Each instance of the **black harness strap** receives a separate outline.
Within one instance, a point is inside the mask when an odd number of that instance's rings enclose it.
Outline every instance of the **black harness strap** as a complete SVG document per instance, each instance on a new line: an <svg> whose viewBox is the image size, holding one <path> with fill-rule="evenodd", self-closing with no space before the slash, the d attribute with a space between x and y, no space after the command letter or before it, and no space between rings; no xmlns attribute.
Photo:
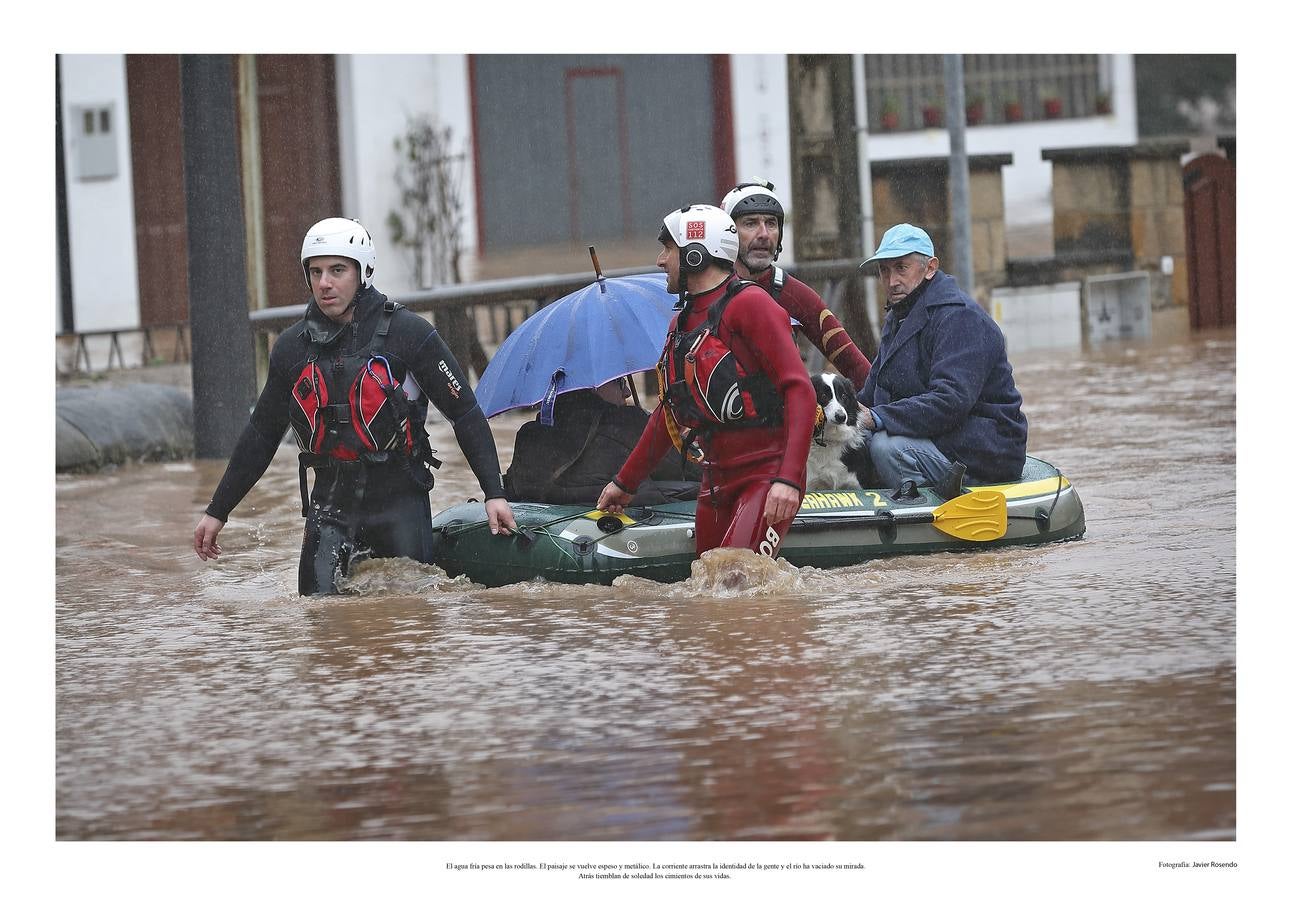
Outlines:
<svg viewBox="0 0 1293 900"><path fill-rule="evenodd" d="M352 486L352 501L357 509L362 500L367 478L366 467L397 461L406 472L414 484L427 491L431 490L435 480L428 467L439 469L441 463L427 443L424 429L422 439L415 442L412 457L402 451L395 453L384 451L360 453L356 461L341 460L327 454L301 452L298 456L299 480L302 502L302 515L307 517L309 510L308 468L328 469L333 472L333 493L337 490L343 474L354 471L353 477L346 479ZM382 314L372 340L356 358L370 360L381 354L390 331L394 313L403 307L401 303L387 299L383 305ZM351 425L349 398L342 392L341 400L319 408L319 428ZM399 384L382 388L398 418L412 422L412 407ZM341 372L346 369L346 357L338 352L333 361L333 372ZM306 364L315 363L319 356L319 344L313 343ZM333 379L334 387L347 380Z"/></svg>
<svg viewBox="0 0 1293 900"><path fill-rule="evenodd" d="M774 274L770 286L770 293L774 300L779 300L780 295L784 287L786 275L784 270L777 266L773 266Z"/></svg>

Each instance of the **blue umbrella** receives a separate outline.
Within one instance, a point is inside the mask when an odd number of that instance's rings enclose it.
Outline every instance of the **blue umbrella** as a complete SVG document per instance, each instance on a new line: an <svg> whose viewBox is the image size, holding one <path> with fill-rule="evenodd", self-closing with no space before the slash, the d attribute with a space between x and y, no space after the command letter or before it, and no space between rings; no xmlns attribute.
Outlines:
<svg viewBox="0 0 1293 900"><path fill-rule="evenodd" d="M558 393L594 388L620 377L654 368L665 340L677 298L667 292L664 272L607 279L602 276L592 284L554 302L535 313L504 341L486 368L474 393L487 417L509 410L543 403L548 411Z"/></svg>

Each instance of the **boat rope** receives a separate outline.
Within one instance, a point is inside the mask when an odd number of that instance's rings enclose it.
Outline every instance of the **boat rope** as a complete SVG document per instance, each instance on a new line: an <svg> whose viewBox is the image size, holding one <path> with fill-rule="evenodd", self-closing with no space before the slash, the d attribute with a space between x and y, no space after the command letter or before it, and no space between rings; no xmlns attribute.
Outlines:
<svg viewBox="0 0 1293 900"><path fill-rule="evenodd" d="M488 519L480 521L462 526L451 532L449 529L461 523L453 522L446 523L436 528L445 536L455 538L489 525ZM533 530L540 530L587 515L587 511L582 511L535 525L518 526L518 532Z"/></svg>
<svg viewBox="0 0 1293 900"><path fill-rule="evenodd" d="M1042 532L1048 530L1050 520L1058 503L1062 491L1064 480L1062 473L1057 467L1052 467L1055 469L1057 486L1049 511L1035 510L1033 514L1027 515L1007 515L1007 519L1030 520L1037 522L1041 527Z"/></svg>
<svg viewBox="0 0 1293 900"><path fill-rule="evenodd" d="M576 557L570 553L566 547L562 546L562 542L559 541L556 536L546 530L546 526L541 528L542 533L550 542L556 550L570 562L577 565L578 561Z"/></svg>

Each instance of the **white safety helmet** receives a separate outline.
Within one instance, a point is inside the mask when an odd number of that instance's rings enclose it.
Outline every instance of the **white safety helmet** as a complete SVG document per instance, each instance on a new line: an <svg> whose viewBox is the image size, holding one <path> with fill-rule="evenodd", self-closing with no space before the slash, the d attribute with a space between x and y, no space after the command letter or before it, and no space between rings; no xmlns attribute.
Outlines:
<svg viewBox="0 0 1293 900"><path fill-rule="evenodd" d="M745 215L756 214L770 214L776 217L779 225L778 242L773 259L780 255L785 225L785 215L784 208L774 191L774 185L767 180L757 179L738 185L726 194L722 202L722 209L735 220Z"/></svg>
<svg viewBox="0 0 1293 900"><path fill-rule="evenodd" d="M720 208L706 204L692 204L670 213L664 218L660 238L669 237L680 249L680 263L682 272L700 272L717 259L723 261L731 267L735 265L739 251L739 242L735 225L731 217Z"/></svg>
<svg viewBox="0 0 1293 900"><path fill-rule="evenodd" d="M361 286L366 287L370 284L375 270L375 250L371 235L357 220L337 217L323 219L315 224L306 232L301 251L301 261L306 280L309 286L308 260L313 257L326 256L336 256L352 259L357 263Z"/></svg>

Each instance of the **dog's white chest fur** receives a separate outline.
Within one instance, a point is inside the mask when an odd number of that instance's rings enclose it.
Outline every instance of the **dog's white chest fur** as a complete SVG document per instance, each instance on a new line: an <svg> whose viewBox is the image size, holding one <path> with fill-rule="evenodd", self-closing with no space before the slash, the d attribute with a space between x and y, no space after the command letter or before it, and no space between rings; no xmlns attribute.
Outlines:
<svg viewBox="0 0 1293 900"><path fill-rule="evenodd" d="M809 448L807 490L825 490L856 489L861 487L857 470L845 460L850 457L855 460L866 443L867 431L858 424L858 401L853 385L846 377L824 373L812 377L819 405L823 410L824 422L821 434L815 436Z"/></svg>
<svg viewBox="0 0 1293 900"><path fill-rule="evenodd" d="M824 446L814 441L810 448L808 463L808 490L826 490L857 489L861 487L856 473L845 464L842 458L845 452L863 447L867 437L862 428L827 424L824 428L823 436L825 440Z"/></svg>

